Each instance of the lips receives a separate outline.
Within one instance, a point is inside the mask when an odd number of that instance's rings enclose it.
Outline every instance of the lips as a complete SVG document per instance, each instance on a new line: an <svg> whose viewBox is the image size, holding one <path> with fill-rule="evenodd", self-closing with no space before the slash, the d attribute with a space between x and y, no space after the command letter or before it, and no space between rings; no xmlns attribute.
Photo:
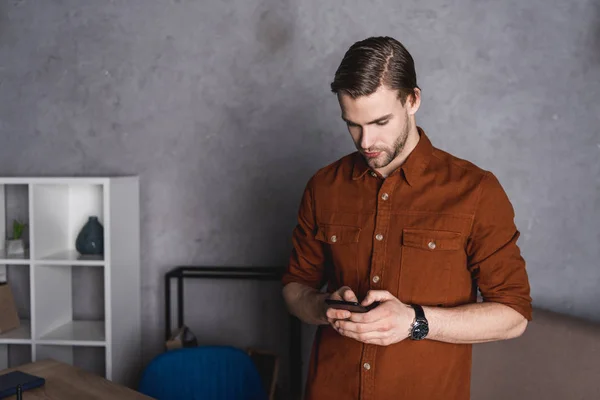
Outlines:
<svg viewBox="0 0 600 400"><path fill-rule="evenodd" d="M370 158L374 158L378 156L378 155L382 153L380 152L366 152L362 153L367 157Z"/></svg>

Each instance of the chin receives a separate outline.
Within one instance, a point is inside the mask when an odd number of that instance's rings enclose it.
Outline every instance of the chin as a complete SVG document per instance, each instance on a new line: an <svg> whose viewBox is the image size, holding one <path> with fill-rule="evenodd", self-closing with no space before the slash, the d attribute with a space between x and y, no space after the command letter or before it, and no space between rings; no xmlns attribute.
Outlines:
<svg viewBox="0 0 600 400"><path fill-rule="evenodd" d="M380 168L379 165L376 160L372 160L366 159L366 162L368 166L372 169Z"/></svg>
<svg viewBox="0 0 600 400"><path fill-rule="evenodd" d="M367 163L370 168L375 169L379 169L384 167L388 165L390 163L386 161L388 160L383 159L381 155L380 156L374 159L367 160Z"/></svg>

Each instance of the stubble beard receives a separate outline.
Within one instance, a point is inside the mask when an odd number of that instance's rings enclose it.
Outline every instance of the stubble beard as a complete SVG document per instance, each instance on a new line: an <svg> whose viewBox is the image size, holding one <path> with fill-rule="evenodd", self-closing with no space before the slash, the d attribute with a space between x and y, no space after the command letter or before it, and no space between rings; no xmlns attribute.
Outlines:
<svg viewBox="0 0 600 400"><path fill-rule="evenodd" d="M372 151L380 151L382 154L375 159L367 160L367 164L373 169L378 169L386 167L388 165L401 153L405 146L408 138L409 128L408 120L407 119L401 133L396 140L391 148L383 149L376 149Z"/></svg>

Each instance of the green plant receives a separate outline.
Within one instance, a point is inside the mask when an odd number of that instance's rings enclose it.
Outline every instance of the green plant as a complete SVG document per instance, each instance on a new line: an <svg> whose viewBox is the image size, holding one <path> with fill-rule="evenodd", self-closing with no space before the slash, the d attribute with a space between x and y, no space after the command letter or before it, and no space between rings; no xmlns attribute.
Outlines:
<svg viewBox="0 0 600 400"><path fill-rule="evenodd" d="M13 238L14 240L21 239L24 229L27 224L21 222L17 220L13 220Z"/></svg>

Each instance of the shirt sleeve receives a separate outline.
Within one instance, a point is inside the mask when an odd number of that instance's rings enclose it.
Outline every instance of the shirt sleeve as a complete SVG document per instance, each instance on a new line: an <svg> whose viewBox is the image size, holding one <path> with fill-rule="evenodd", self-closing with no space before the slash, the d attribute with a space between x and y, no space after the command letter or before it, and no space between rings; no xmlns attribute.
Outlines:
<svg viewBox="0 0 600 400"><path fill-rule="evenodd" d="M520 234L514 223L514 209L499 181L491 172L487 172L480 184L480 193L471 233L467 244L468 266L479 287L483 301L496 302L509 306L521 314L528 320L532 320L532 300L530 296L530 289L525 260L521 255L517 242Z"/></svg>
<svg viewBox="0 0 600 400"><path fill-rule="evenodd" d="M292 249L287 268L283 275L282 280L283 287L289 283L295 282L318 289L325 283L323 282L325 257L323 244L315 238L317 224L314 203L314 176L306 186L303 194L298 213L298 219L297 224L292 233Z"/></svg>

